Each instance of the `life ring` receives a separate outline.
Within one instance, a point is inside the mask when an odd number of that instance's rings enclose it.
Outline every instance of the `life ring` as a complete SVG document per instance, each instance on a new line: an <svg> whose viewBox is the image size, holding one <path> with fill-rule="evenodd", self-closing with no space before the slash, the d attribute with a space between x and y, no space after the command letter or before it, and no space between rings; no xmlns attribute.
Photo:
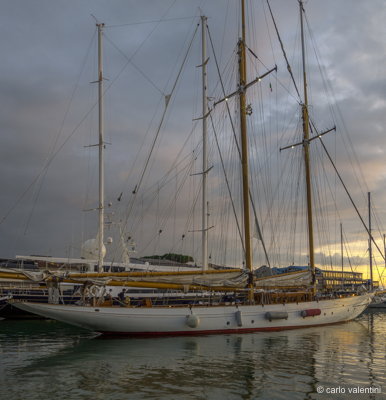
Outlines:
<svg viewBox="0 0 386 400"><path fill-rule="evenodd" d="M92 297L96 297L99 293L99 289L98 286L94 285L92 285L89 289L89 293Z"/></svg>

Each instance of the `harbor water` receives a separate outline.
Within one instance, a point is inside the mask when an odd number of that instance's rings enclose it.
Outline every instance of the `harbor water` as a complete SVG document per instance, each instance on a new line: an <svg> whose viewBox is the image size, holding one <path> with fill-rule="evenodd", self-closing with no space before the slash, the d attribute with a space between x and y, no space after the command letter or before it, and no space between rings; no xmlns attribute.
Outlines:
<svg viewBox="0 0 386 400"><path fill-rule="evenodd" d="M246 334L148 338L106 338L50 320L20 321L0 320L0 399L15 400L87 399L104 400L151 399L227 399L386 399L386 312L382 310L369 310L352 322L330 326L278 332Z"/></svg>

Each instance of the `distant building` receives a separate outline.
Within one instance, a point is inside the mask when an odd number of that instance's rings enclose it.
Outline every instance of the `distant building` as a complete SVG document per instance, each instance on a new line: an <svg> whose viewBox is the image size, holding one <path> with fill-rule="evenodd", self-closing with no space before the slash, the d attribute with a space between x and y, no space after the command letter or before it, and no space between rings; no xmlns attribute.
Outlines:
<svg viewBox="0 0 386 400"><path fill-rule="evenodd" d="M325 289L328 290L352 289L362 285L366 287L370 287L370 280L366 279L363 279L363 273L357 272L337 270L323 270L319 268L315 268L318 288L321 290ZM308 266L292 266L277 268L270 268L263 266L256 271L256 276L258 277L295 272L309 269ZM373 286L375 289L379 287L379 282L374 281Z"/></svg>

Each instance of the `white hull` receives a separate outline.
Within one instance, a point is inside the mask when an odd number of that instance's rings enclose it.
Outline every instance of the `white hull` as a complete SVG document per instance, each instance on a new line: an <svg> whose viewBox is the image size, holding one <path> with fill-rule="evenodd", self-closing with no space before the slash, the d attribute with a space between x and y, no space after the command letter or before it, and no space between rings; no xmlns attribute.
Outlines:
<svg viewBox="0 0 386 400"><path fill-rule="evenodd" d="M34 303L15 303L14 305L23 310L71 324L80 327L107 334L144 335L159 335L227 333L282 330L337 323L352 320L362 313L371 302L373 294L365 294L360 296L296 303L268 305L245 305L239 306L233 305L213 306L149 307L91 307ZM288 318L267 320L267 312L275 313L280 312L288 313ZM301 317L301 311L320 308L320 315Z"/></svg>

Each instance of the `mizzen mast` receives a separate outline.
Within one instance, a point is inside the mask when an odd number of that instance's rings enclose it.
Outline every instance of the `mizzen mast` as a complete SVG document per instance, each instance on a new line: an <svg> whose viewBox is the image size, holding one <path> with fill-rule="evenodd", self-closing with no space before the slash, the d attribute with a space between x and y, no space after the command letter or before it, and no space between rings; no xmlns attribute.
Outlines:
<svg viewBox="0 0 386 400"><path fill-rule="evenodd" d="M304 102L302 106L303 134L303 145L305 168L306 191L307 213L308 236L309 252L309 260L312 276L312 281L315 291L315 285L316 281L315 274L314 238L313 230L312 197L311 175L310 166L310 153L309 148L310 144L308 103L307 82L305 55L304 30L303 23L303 0L299 0L301 31L302 61L304 94Z"/></svg>

